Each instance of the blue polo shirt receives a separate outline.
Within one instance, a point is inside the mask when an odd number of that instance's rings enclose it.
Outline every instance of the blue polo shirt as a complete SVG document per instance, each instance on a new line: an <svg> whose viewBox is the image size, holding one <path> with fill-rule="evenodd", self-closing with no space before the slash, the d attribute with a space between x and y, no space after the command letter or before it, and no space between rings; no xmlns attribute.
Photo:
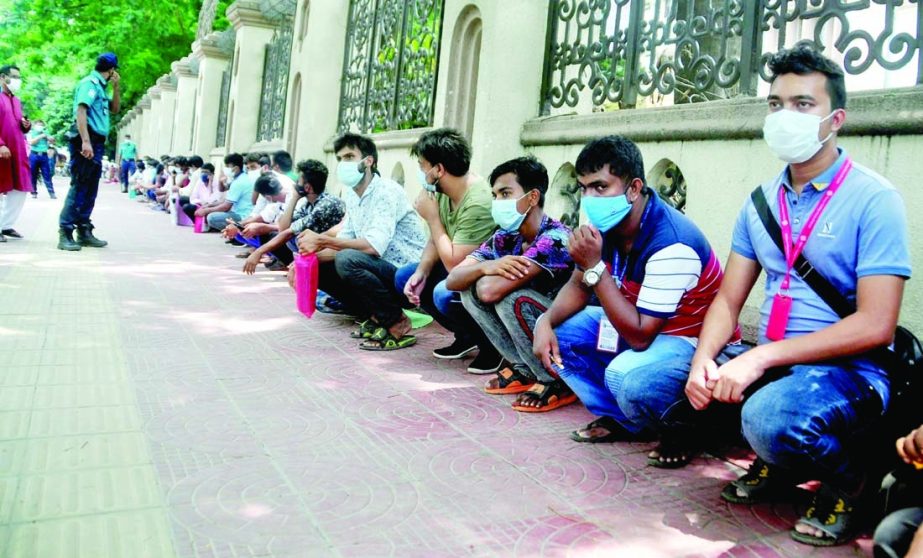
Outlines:
<svg viewBox="0 0 923 558"><path fill-rule="evenodd" d="M230 184L225 200L233 204L229 211L235 213L243 219L249 216L253 208L252 198L253 186L252 182L246 173L241 172Z"/></svg>
<svg viewBox="0 0 923 558"><path fill-rule="evenodd" d="M901 195L889 181L865 167L854 162L852 169L822 214L804 249L803 256L850 301L855 304L858 278L876 275L891 275L908 278L912 275L906 214ZM759 343L768 343L765 333L774 296L778 291L786 269L784 254L774 243L760 220L752 201L749 197L738 217L732 240L732 251L746 258L757 261L766 272L765 298L761 307ZM840 156L833 165L805 185L800 196L793 191L787 167L774 180L760 185L773 215L779 221L778 193L780 188L784 188L794 236L798 235L846 157L846 153L840 149ZM840 318L803 280L797 273L792 272L789 292L793 299L785 337L792 338L814 332L838 322ZM878 367L866 360L857 358L852 361L860 369L877 371ZM887 401L887 386L870 378L871 383Z"/></svg>
<svg viewBox="0 0 923 558"><path fill-rule="evenodd" d="M78 106L82 104L87 106L87 120L89 128L99 135L108 136L110 127L109 104L110 99L106 90L108 83L98 71L94 71L79 82L75 91L73 110L75 120Z"/></svg>

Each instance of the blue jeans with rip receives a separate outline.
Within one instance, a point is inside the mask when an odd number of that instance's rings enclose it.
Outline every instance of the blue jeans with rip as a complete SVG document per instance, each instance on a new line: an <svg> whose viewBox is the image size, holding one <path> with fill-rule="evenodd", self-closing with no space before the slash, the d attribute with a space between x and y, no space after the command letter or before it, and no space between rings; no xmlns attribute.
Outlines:
<svg viewBox="0 0 923 558"><path fill-rule="evenodd" d="M623 409L624 388L632 385L635 370L667 361L680 360L690 360L695 350L694 344L688 338L659 334L645 351L624 350L616 354L598 350L600 322L605 316L602 308L598 306L588 306L558 326L555 330L563 363L560 376L594 415L612 417L628 431L637 433L647 430L646 424L633 421ZM673 381L669 376L661 378L659 372L653 370L647 379L656 394L658 390L652 386L661 380L667 385L672 385ZM650 400L657 400L659 395L651 395Z"/></svg>

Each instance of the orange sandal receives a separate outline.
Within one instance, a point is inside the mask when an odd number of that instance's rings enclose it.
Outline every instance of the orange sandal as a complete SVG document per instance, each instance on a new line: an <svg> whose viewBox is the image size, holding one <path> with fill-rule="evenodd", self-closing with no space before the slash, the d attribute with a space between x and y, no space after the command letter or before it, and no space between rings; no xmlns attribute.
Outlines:
<svg viewBox="0 0 923 558"><path fill-rule="evenodd" d="M484 387L484 391L489 394L495 395L510 394L516 394L524 392L533 386L536 382L515 371L509 367L506 367L498 372L496 378L491 379ZM497 387L491 387L493 383Z"/></svg>
<svg viewBox="0 0 923 558"><path fill-rule="evenodd" d="M535 413L548 412L573 403L578 400L577 396L570 390L562 380L557 380L548 384L536 383L526 391L522 393L517 401L522 401L526 399L540 403L538 407L518 405L514 402L512 406L513 409L520 412Z"/></svg>

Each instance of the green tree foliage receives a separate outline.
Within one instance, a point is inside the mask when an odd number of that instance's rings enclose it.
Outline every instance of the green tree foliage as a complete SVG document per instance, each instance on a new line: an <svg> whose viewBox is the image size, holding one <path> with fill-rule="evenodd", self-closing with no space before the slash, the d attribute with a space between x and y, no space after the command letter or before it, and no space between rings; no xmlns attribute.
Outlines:
<svg viewBox="0 0 923 558"><path fill-rule="evenodd" d="M130 109L159 77L169 72L171 63L189 54L191 44L195 38L201 0L110 0L101 2L89 0L0 0L0 65L13 62L20 67L23 77L22 97L25 112L31 119L42 118L61 144L63 134L71 124L73 92L78 80L93 70L96 58L101 52L112 51L119 56L122 98L122 114L113 115L113 124L117 124L125 112ZM219 5L214 28L222 29L228 26L224 13L230 0L223 0Z"/></svg>

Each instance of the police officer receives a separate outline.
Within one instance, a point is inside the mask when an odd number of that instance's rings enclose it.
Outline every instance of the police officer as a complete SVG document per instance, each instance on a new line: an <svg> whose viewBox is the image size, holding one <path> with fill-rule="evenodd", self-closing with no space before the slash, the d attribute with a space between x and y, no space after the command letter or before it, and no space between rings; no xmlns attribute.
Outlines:
<svg viewBox="0 0 923 558"><path fill-rule="evenodd" d="M117 56L109 51L98 57L94 71L78 83L74 98L74 109L75 124L69 135L71 159L71 186L59 218L60 227L58 248L62 250L77 251L83 246L104 247L108 242L97 239L92 232L93 228L90 219L97 195L101 176L104 145L110 129L110 112L118 112L120 104L120 92ZM113 87L111 99L107 91L109 82ZM72 235L76 228L76 241Z"/></svg>

